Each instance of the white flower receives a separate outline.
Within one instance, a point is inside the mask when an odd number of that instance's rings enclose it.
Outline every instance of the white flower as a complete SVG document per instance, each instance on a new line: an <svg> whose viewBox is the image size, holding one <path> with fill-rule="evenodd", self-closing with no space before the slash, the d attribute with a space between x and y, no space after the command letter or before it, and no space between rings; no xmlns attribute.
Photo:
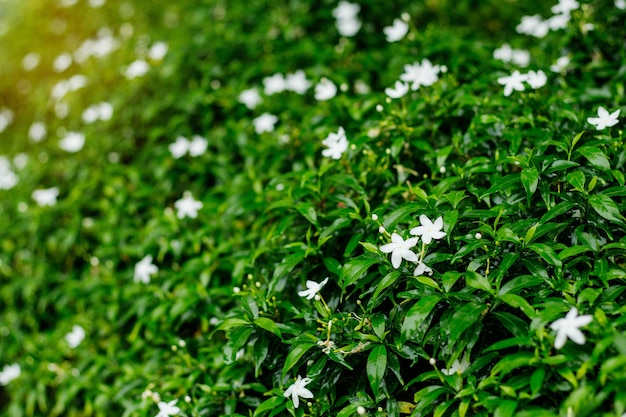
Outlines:
<svg viewBox="0 0 626 417"><path fill-rule="evenodd" d="M557 320L550 325L551 329L557 332L554 344L556 349L560 349L564 346L567 339L568 338L580 345L585 344L585 336L579 329L580 327L585 326L590 323L594 318L590 315L578 316L578 312L576 308L572 307L565 317Z"/></svg>
<svg viewBox="0 0 626 417"><path fill-rule="evenodd" d="M386 36L386 40L389 42L393 42L400 41L407 34L409 27L408 23L400 19L396 18L393 22L393 26L388 26L383 29L383 31Z"/></svg>
<svg viewBox="0 0 626 417"><path fill-rule="evenodd" d="M550 30L552 30L565 29L571 18L570 14L557 14L548 19L547 23Z"/></svg>
<svg viewBox="0 0 626 417"><path fill-rule="evenodd" d="M552 5L551 11L556 14L568 14L573 10L574 10L578 9L580 5L579 4L576 0L559 0L558 4L553 6Z"/></svg>
<svg viewBox="0 0 626 417"><path fill-rule="evenodd" d="M443 225L443 220L441 216L436 219L434 223L425 215L420 215L419 219L420 221L420 226L411 229L410 234L414 235L421 236L422 240L425 244L430 244L433 239L437 240L442 238L446 236L446 233L442 231Z"/></svg>
<svg viewBox="0 0 626 417"><path fill-rule="evenodd" d="M45 124L42 122L34 122L30 127L28 132L28 136L31 141L36 142L41 142L45 137L47 133Z"/></svg>
<svg viewBox="0 0 626 417"><path fill-rule="evenodd" d="M605 108L599 106L598 113L598 117L589 117L587 120L589 124L595 125L597 130L602 130L608 127L614 126L619 122L618 117L620 113L620 109L617 110L610 114Z"/></svg>
<svg viewBox="0 0 626 417"><path fill-rule="evenodd" d="M509 44L503 44L500 48L494 50L493 57L504 62L511 62L519 66L524 67L528 65L530 61L530 54L527 50L512 49Z"/></svg>
<svg viewBox="0 0 626 417"><path fill-rule="evenodd" d="M265 132L273 132L275 128L274 124L275 125L278 121L278 117L274 115L267 113L263 113L262 115L252 120L257 134L261 134Z"/></svg>
<svg viewBox="0 0 626 417"><path fill-rule="evenodd" d="M74 325L70 333L66 334L65 338L70 348L76 348L84 340L85 336L85 332L82 327L78 325Z"/></svg>
<svg viewBox="0 0 626 417"><path fill-rule="evenodd" d="M156 43L152 45L148 53L148 55L151 59L155 61L159 61L163 59L167 53L168 51L168 45L164 42L156 42Z"/></svg>
<svg viewBox="0 0 626 417"><path fill-rule="evenodd" d="M432 269L422 262L420 261L417 266L413 274L415 276L420 276L426 274L430 275L431 277L433 273Z"/></svg>
<svg viewBox="0 0 626 417"><path fill-rule="evenodd" d="M527 81L528 77L526 74L521 74L517 69L509 76L504 77L500 77L496 80L499 84L504 85L504 94L506 97L510 96L513 90L518 91L524 91L525 88L523 82Z"/></svg>
<svg viewBox="0 0 626 417"><path fill-rule="evenodd" d="M5 365L0 373L0 386L6 386L12 381L16 379L20 376L21 372L21 367L17 363L10 365Z"/></svg>
<svg viewBox="0 0 626 417"><path fill-rule="evenodd" d="M27 71L31 71L35 69L39 64L40 62L40 58L41 58L39 54L35 52L31 52L24 56L22 60L22 65L23 69Z"/></svg>
<svg viewBox="0 0 626 417"><path fill-rule="evenodd" d="M75 132L68 132L66 135L59 143L60 148L68 152L73 153L80 151L83 147L85 142L85 137L83 133Z"/></svg>
<svg viewBox="0 0 626 417"><path fill-rule="evenodd" d="M53 188L34 190L31 196L36 202L39 206L54 206L57 202L57 198L59 194L59 190L58 187L51 187Z"/></svg>
<svg viewBox="0 0 626 417"><path fill-rule="evenodd" d="M194 135L191 142L189 142L189 146L188 151L190 156L194 157L199 156L205 153L208 146L208 140L198 135Z"/></svg>
<svg viewBox="0 0 626 417"><path fill-rule="evenodd" d="M421 63L416 62L410 65L404 65L404 73L399 76L401 80L411 84L411 89L415 91L421 87L419 86L430 86L438 80L438 75L441 70L440 65L434 65L427 59L423 59Z"/></svg>
<svg viewBox="0 0 626 417"><path fill-rule="evenodd" d="M323 77L320 81L315 87L315 99L319 101L325 101L335 97L337 92L337 88L335 84L327 78Z"/></svg>
<svg viewBox="0 0 626 417"><path fill-rule="evenodd" d="M182 136L178 136L175 142L169 145L168 148L170 152L175 159L178 159L185 155L189 150L190 146L190 142L186 138Z"/></svg>
<svg viewBox="0 0 626 417"><path fill-rule="evenodd" d="M173 416L177 414L181 411L179 407L175 406L178 400L174 400L167 403L166 403L162 401L157 404L159 409L159 413L155 416L158 417L168 417Z"/></svg>
<svg viewBox="0 0 626 417"><path fill-rule="evenodd" d="M60 73L64 71L68 68L69 68L72 63L72 58L71 54L67 53L63 53L63 54L57 56L54 61L53 63L53 67L54 71Z"/></svg>
<svg viewBox="0 0 626 417"><path fill-rule="evenodd" d="M298 291L298 296L305 297L309 300L313 299L325 284L328 282L329 278L328 277L319 283L311 280L307 280L306 283L307 289L302 291Z"/></svg>
<svg viewBox="0 0 626 417"><path fill-rule="evenodd" d="M401 81L396 81L393 88L386 88L385 90L385 94L392 99L395 99L403 97L409 90L409 86L408 84Z"/></svg>
<svg viewBox="0 0 626 417"><path fill-rule="evenodd" d="M177 210L177 218L181 219L186 217L195 218L197 217L197 211L203 207L203 203L199 201L195 200L190 192L186 191L183 198L176 201L175 203L175 207Z"/></svg>
<svg viewBox="0 0 626 417"><path fill-rule="evenodd" d="M107 121L111 119L113 114L113 106L108 102L102 102L98 104L99 119L103 121Z"/></svg>
<svg viewBox="0 0 626 417"><path fill-rule="evenodd" d="M622 10L626 10L626 0L615 0L614 3L615 7Z"/></svg>
<svg viewBox="0 0 626 417"><path fill-rule="evenodd" d="M570 58L567 56L562 56L557 59L557 61L551 67L550 65L550 70L554 72L561 72L570 62Z"/></svg>
<svg viewBox="0 0 626 417"><path fill-rule="evenodd" d="M344 19L349 19L357 17L360 10L360 5L346 1L342 0L334 10L333 8L332 14L335 18L339 20Z"/></svg>
<svg viewBox="0 0 626 417"><path fill-rule="evenodd" d="M462 374L469 366L470 365L468 360L467 355L464 355L460 363L458 359L455 360L450 368L446 369L441 369L441 372L446 375Z"/></svg>
<svg viewBox="0 0 626 417"><path fill-rule="evenodd" d="M105 4L105 0L89 0L88 4L89 2L90 7L95 8L101 7L101 6Z"/></svg>
<svg viewBox="0 0 626 417"><path fill-rule="evenodd" d="M549 23L543 20L540 15L535 15L533 16L526 16L522 17L521 23L516 26L516 31L520 34L525 34L533 36L540 38L544 37L549 31Z"/></svg>
<svg viewBox="0 0 626 417"><path fill-rule="evenodd" d="M417 244L419 238L410 238L405 241L401 236L394 232L391 237L391 242L380 247L380 250L385 253L391 253L391 261L394 268L398 269L403 258L411 262L418 262L418 258L416 254L409 250Z"/></svg>
<svg viewBox="0 0 626 417"><path fill-rule="evenodd" d="M287 74L286 79L286 89L294 92L298 94L304 94L312 85L311 81L306 79L306 75L303 70L299 70L294 73Z"/></svg>
<svg viewBox="0 0 626 417"><path fill-rule="evenodd" d="M134 282L142 282L146 284L150 282L150 276L158 272L158 267L152 263L152 259L153 259L151 255L146 255L142 260L135 265L134 272Z"/></svg>
<svg viewBox="0 0 626 417"><path fill-rule="evenodd" d="M131 79L145 75L149 70L149 65L145 60L138 59L131 63L127 68L124 74L126 78Z"/></svg>
<svg viewBox="0 0 626 417"><path fill-rule="evenodd" d="M341 36L350 37L354 36L360 29L362 25L360 21L357 17L351 17L347 18L337 19L336 24L338 32Z"/></svg>
<svg viewBox="0 0 626 417"><path fill-rule="evenodd" d="M251 88L243 91L239 94L238 98L239 102L245 105L249 109L254 109L257 105L261 103L262 99L257 89L255 88Z"/></svg>
<svg viewBox="0 0 626 417"><path fill-rule="evenodd" d="M13 188L17 184L18 180L18 176L14 172L8 159L4 156L0 156L0 189L4 189L7 190Z"/></svg>
<svg viewBox="0 0 626 417"><path fill-rule="evenodd" d="M277 73L269 77L263 78L264 91L267 96L282 92L287 88L287 83L283 75L284 74Z"/></svg>
<svg viewBox="0 0 626 417"><path fill-rule="evenodd" d="M322 144L329 148L322 150L322 155L334 159L340 159L343 153L347 150L349 143L346 137L345 130L340 126L336 133L330 133L322 142Z"/></svg>
<svg viewBox="0 0 626 417"><path fill-rule="evenodd" d="M299 397L303 398L308 399L314 398L313 392L304 387L312 381L310 378L302 378L298 374L297 380L291 385L287 389L284 394L285 398L291 396L295 409L299 407Z"/></svg>
<svg viewBox="0 0 626 417"><path fill-rule="evenodd" d="M0 132L4 131L13 121L13 118L14 114L12 110L5 108L4 109L0 109Z"/></svg>
<svg viewBox="0 0 626 417"><path fill-rule="evenodd" d="M547 80L547 76L541 69L536 72L531 70L527 74L527 78L526 82L534 89L537 89L542 87L546 84Z"/></svg>

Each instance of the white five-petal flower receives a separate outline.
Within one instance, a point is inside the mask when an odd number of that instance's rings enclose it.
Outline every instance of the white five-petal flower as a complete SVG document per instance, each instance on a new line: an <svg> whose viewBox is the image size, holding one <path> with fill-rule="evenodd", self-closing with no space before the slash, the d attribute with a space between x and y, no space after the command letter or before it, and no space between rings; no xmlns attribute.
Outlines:
<svg viewBox="0 0 626 417"><path fill-rule="evenodd" d="M169 151L175 159L178 159L185 155L189 150L190 144L189 140L182 136L178 136L174 142L168 146Z"/></svg>
<svg viewBox="0 0 626 417"><path fill-rule="evenodd" d="M76 348L84 340L85 336L85 332L82 327L78 325L74 325L70 333L66 334L65 338L70 348Z"/></svg>
<svg viewBox="0 0 626 417"><path fill-rule="evenodd" d="M432 277L433 272L431 268L429 267L424 263L420 261L419 261L413 275L416 276L420 276L426 274L427 274Z"/></svg>
<svg viewBox="0 0 626 417"><path fill-rule="evenodd" d="M159 413L155 416L158 417L168 417L173 416L177 414L181 411L179 407L175 406L178 400L174 400L167 403L162 401L161 401L157 404L159 409Z"/></svg>
<svg viewBox="0 0 626 417"><path fill-rule="evenodd" d="M323 77L320 81L315 87L315 99L319 101L325 101L335 97L337 92L337 88L335 84L327 78Z"/></svg>
<svg viewBox="0 0 626 417"><path fill-rule="evenodd" d="M274 131L275 125L278 121L278 117L274 115L267 113L263 113L262 115L252 120L257 134L261 134L265 132L270 132Z"/></svg>
<svg viewBox="0 0 626 417"><path fill-rule="evenodd" d="M203 202L195 200L191 193L187 191L185 191L182 199L177 200L174 205L177 210L177 218L181 219L186 217L195 218L197 217L197 213L203 206Z"/></svg>
<svg viewBox="0 0 626 417"><path fill-rule="evenodd" d="M80 151L83 147L85 142L85 137L83 133L73 132L68 132L66 136L59 142L59 146L64 150L68 152L73 153Z"/></svg>
<svg viewBox="0 0 626 417"><path fill-rule="evenodd" d="M195 157L199 156L205 153L208 146L208 140L198 135L194 135L192 139L189 143L189 147L188 152L190 156Z"/></svg>
<svg viewBox="0 0 626 417"><path fill-rule="evenodd" d="M306 283L307 289L302 291L298 291L298 296L305 297L309 300L313 299L325 284L328 282L329 278L328 277L319 283L311 280L307 280Z"/></svg>
<svg viewBox="0 0 626 417"><path fill-rule="evenodd" d="M401 81L396 81L393 88L387 88L385 89L385 93L389 98L394 99L400 98L404 96L409 90L409 86L408 84Z"/></svg>
<svg viewBox="0 0 626 417"><path fill-rule="evenodd" d="M590 315L578 316L578 310L574 307L572 307L565 317L557 320L550 325L551 329L557 332L554 344L556 349L560 349L565 345L567 338L568 338L581 346L585 343L585 336L578 328L588 325L594 318Z"/></svg>
<svg viewBox="0 0 626 417"><path fill-rule="evenodd" d="M307 399L315 398L313 394L310 390L304 387L312 381L310 378L303 378L298 374L297 380L291 385L287 389L284 394L285 398L291 396L295 408L299 408L299 397Z"/></svg>
<svg viewBox="0 0 626 417"><path fill-rule="evenodd" d="M346 137L345 130L340 126L336 133L330 133L322 142L328 149L322 150L322 155L334 159L340 159L343 153L347 150L349 143Z"/></svg>
<svg viewBox="0 0 626 417"><path fill-rule="evenodd" d="M413 235L421 236L422 240L425 244L430 244L433 239L437 240L442 238L446 236L446 233L442 231L443 225L443 220L441 216L436 219L434 223L425 215L420 215L419 219L420 221L420 226L412 228L409 233Z"/></svg>
<svg viewBox="0 0 626 417"><path fill-rule="evenodd" d="M528 80L528 74L522 74L516 69L510 76L500 77L496 80L499 84L504 85L504 94L506 97L510 96L513 91L524 91L525 88L523 82Z"/></svg>
<svg viewBox="0 0 626 417"><path fill-rule="evenodd" d="M152 259L153 259L151 255L146 255L142 260L135 265L134 272L134 282L142 282L146 284L150 282L150 276L158 272L158 267L152 263Z"/></svg>
<svg viewBox="0 0 626 417"><path fill-rule="evenodd" d="M407 34L409 27L407 23L401 19L396 18L393 22L393 26L388 26L383 29L383 31L386 36L386 40L389 42L393 42L400 41Z"/></svg>
<svg viewBox="0 0 626 417"><path fill-rule="evenodd" d="M531 88L536 89L543 87L547 81L547 76L542 70L534 71L530 70L527 74L527 78L526 82L530 85Z"/></svg>
<svg viewBox="0 0 626 417"><path fill-rule="evenodd" d="M467 355L464 355L461 361L457 359L453 362L450 368L446 369L441 369L441 372L446 375L462 374L469 366L470 365L468 360Z"/></svg>
<svg viewBox="0 0 626 417"><path fill-rule="evenodd" d="M57 198L59 194L59 190L58 187L53 187L51 188L34 190L31 196L39 206L54 206L57 202Z"/></svg>
<svg viewBox="0 0 626 417"><path fill-rule="evenodd" d="M398 269L403 258L411 262L418 262L418 258L416 254L410 250L413 247L417 244L419 238L410 238L405 241L401 236L394 232L391 237L391 242L380 247L380 250L385 253L391 253L391 261L394 268Z"/></svg>
<svg viewBox="0 0 626 417"><path fill-rule="evenodd" d="M611 127L615 125L619 122L618 117L620 113L620 109L617 110L610 114L604 107L598 107L598 117L588 117L587 122L595 126L597 130L602 130L607 127Z"/></svg>
<svg viewBox="0 0 626 417"><path fill-rule="evenodd" d="M401 80L411 84L411 88L413 91L417 90L422 86L430 86L438 81L438 75L441 70L440 65L434 65L427 59L423 59L420 63L416 62L412 64L404 66L404 73L399 76Z"/></svg>
<svg viewBox="0 0 626 417"><path fill-rule="evenodd" d="M249 109L254 109L257 105L261 103L262 99L258 91L259 90L255 88L251 88L243 91L239 94L238 98L239 102L245 105Z"/></svg>

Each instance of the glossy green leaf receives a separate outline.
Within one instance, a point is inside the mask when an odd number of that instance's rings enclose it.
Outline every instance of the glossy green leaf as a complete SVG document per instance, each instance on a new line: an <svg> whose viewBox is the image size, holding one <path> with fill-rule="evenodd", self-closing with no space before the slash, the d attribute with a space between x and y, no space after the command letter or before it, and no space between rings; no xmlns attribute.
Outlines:
<svg viewBox="0 0 626 417"><path fill-rule="evenodd" d="M367 360L366 371L370 385L374 393L374 397L378 397L379 389L387 367L387 351L385 345L376 345L370 352Z"/></svg>
<svg viewBox="0 0 626 417"><path fill-rule="evenodd" d="M253 331L253 327L247 325L235 329L230 332L228 340L224 347L224 361L228 364L232 363L236 360L236 356L240 349L244 347Z"/></svg>
<svg viewBox="0 0 626 417"><path fill-rule="evenodd" d="M620 223L623 223L622 217L619 209L616 203L609 197L602 194L596 194L589 197L589 202L594 210L601 216L605 219Z"/></svg>
<svg viewBox="0 0 626 417"><path fill-rule="evenodd" d="M404 341L409 340L415 333L419 331L426 319L433 309L441 299L441 296L437 295L431 295L419 299L407 312L403 321L401 331L402 337Z"/></svg>

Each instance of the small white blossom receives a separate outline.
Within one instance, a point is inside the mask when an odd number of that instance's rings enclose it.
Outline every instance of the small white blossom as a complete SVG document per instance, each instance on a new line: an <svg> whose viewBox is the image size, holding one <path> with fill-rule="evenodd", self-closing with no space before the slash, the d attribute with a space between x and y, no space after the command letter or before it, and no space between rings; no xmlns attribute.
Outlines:
<svg viewBox="0 0 626 417"><path fill-rule="evenodd" d="M295 408L299 408L299 397L310 399L314 398L313 394L310 390L304 387L312 381L310 378L302 378L298 374L297 380L291 385L287 389L284 394L285 397L291 397Z"/></svg>
<svg viewBox="0 0 626 417"><path fill-rule="evenodd" d="M39 206L54 206L57 202L57 198L59 194L59 191L58 187L51 187L53 188L34 190L32 193L32 197L36 202Z"/></svg>
<svg viewBox="0 0 626 417"><path fill-rule="evenodd" d="M434 65L427 59L423 59L420 63L416 62L412 64L404 66L404 73L399 76L401 80L411 84L411 88L413 91L417 90L422 86L430 86L438 81L438 75L441 71L441 67L438 65Z"/></svg>
<svg viewBox="0 0 626 417"><path fill-rule="evenodd" d="M31 52L24 56L22 60L22 65L23 69L27 71L31 71L35 69L39 64L41 58L39 54L35 52Z"/></svg>
<svg viewBox="0 0 626 417"><path fill-rule="evenodd" d="M358 18L358 14L360 10L360 5L342 0L332 12L333 15L336 19L336 26L341 36L352 37L361 29L361 23Z"/></svg>
<svg viewBox="0 0 626 417"><path fill-rule="evenodd" d="M510 96L513 91L524 91L525 88L523 82L527 81L528 77L526 74L522 74L516 69L510 76L500 77L496 80L499 84L504 85L504 94L506 97Z"/></svg>
<svg viewBox="0 0 626 417"><path fill-rule="evenodd" d="M73 153L80 151L83 147L85 142L85 137L83 133L75 132L68 132L62 140L59 143L60 148L68 152Z"/></svg>
<svg viewBox="0 0 626 417"><path fill-rule="evenodd" d="M409 90L409 86L408 84L401 81L396 81L394 87L392 88L387 88L385 89L385 93L389 98L394 99L400 98L404 96Z"/></svg>
<svg viewBox="0 0 626 417"><path fill-rule="evenodd" d="M195 157L202 155L206 152L208 145L208 140L198 135L194 135L189 145L188 152L190 156Z"/></svg>
<svg viewBox="0 0 626 417"><path fill-rule="evenodd" d="M85 332L82 327L78 325L74 325L70 333L66 334L65 338L68 344L72 349L77 347L84 340L85 336Z"/></svg>
<svg viewBox="0 0 626 417"><path fill-rule="evenodd" d="M271 95L285 91L287 87L287 83L283 74L277 73L269 77L264 78L263 81L264 87L264 91L267 96Z"/></svg>
<svg viewBox="0 0 626 417"><path fill-rule="evenodd" d="M507 63L511 62L521 67L527 67L530 61L530 54L527 50L514 49L508 44L503 44L501 47L494 50L493 55L494 58Z"/></svg>
<svg viewBox="0 0 626 417"><path fill-rule="evenodd" d="M157 43L153 44L148 52L148 56L153 60L155 61L159 61L163 59L167 53L168 51L168 45L164 42L155 42Z"/></svg>
<svg viewBox="0 0 626 417"><path fill-rule="evenodd" d="M12 381L16 379L20 376L21 372L21 367L15 363L10 365L5 365L0 373L0 386L6 386Z"/></svg>
<svg viewBox="0 0 626 417"><path fill-rule="evenodd" d="M547 77L545 73L541 70L535 71L530 70L527 74L527 78L526 82L532 87L530 88L537 89L543 87L547 81Z"/></svg>
<svg viewBox="0 0 626 417"><path fill-rule="evenodd" d="M420 226L412 228L409 233L413 235L421 236L422 240L425 244L430 244L433 239L437 240L442 238L446 236L446 233L442 231L443 225L443 220L441 216L436 219L434 223L425 215L420 215L419 219L420 221Z"/></svg>
<svg viewBox="0 0 626 417"><path fill-rule="evenodd" d="M611 113L610 113L603 107L598 107L598 117L588 117L587 122L595 126L597 130L602 130L607 127L611 127L615 125L619 122L618 116L619 116L621 110L619 109Z"/></svg>
<svg viewBox="0 0 626 417"><path fill-rule="evenodd" d="M404 38L408 31L409 27L408 23L400 19L394 19L392 26L388 26L383 29L385 35L388 42L394 42L399 41Z"/></svg>
<svg viewBox="0 0 626 417"><path fill-rule="evenodd" d="M63 54L57 56L54 61L53 63L53 67L54 71L59 73L64 71L69 68L72 63L72 58L71 54L67 53L63 53Z"/></svg>
<svg viewBox="0 0 626 417"><path fill-rule="evenodd" d="M178 136L175 142L169 145L168 148L170 152L175 159L178 159L185 155L189 150L190 146L190 142L186 138L182 136Z"/></svg>
<svg viewBox="0 0 626 417"><path fill-rule="evenodd" d="M141 282L146 284L150 282L150 277L158 272L158 267L152 263L152 259L153 259L151 255L146 255L142 260L135 265L134 272L134 282Z"/></svg>
<svg viewBox="0 0 626 417"><path fill-rule="evenodd" d="M29 139L33 142L41 142L45 137L47 133L45 124L42 122L34 122L29 128L28 135Z"/></svg>
<svg viewBox="0 0 626 417"><path fill-rule="evenodd" d="M261 103L262 99L257 89L255 88L251 88L243 91L239 94L238 98L239 102L245 105L250 110L254 109L257 105Z"/></svg>
<svg viewBox="0 0 626 417"><path fill-rule="evenodd" d="M263 113L262 115L252 120L257 134L261 134L265 132L273 132L275 128L275 125L278 121L278 117L274 115L267 113Z"/></svg>
<svg viewBox="0 0 626 417"><path fill-rule="evenodd" d="M175 203L175 207L177 210L177 216L180 220L186 217L197 218L197 213L203 206L203 202L195 200L190 192L186 191L183 198L176 201Z"/></svg>
<svg viewBox="0 0 626 417"><path fill-rule="evenodd" d="M132 79L143 76L149 71L150 67L148 63L144 60L138 59L131 63L127 68L124 74L127 79Z"/></svg>
<svg viewBox="0 0 626 417"><path fill-rule="evenodd" d="M319 283L311 280L307 280L306 283L307 289L302 291L297 292L300 297L305 297L309 300L313 299L326 283L327 283L329 279L328 277Z"/></svg>
<svg viewBox="0 0 626 417"><path fill-rule="evenodd" d="M394 268L398 269L403 259L412 262L418 262L417 255L413 252L410 249L416 245L418 241L418 238L410 238L405 241L401 236L394 232L391 237L391 242L380 247L380 250L385 253L391 253L391 261Z"/></svg>
<svg viewBox="0 0 626 417"><path fill-rule="evenodd" d="M562 56L557 59L557 61L551 67L550 65L550 70L554 72L561 72L570 62L570 58L567 56Z"/></svg>
<svg viewBox="0 0 626 417"><path fill-rule="evenodd" d="M549 23L543 20L540 15L535 15L531 16L526 16L522 17L521 23L516 26L516 31L520 34L525 34L541 38L545 37L549 31Z"/></svg>
<svg viewBox="0 0 626 417"><path fill-rule="evenodd" d="M626 10L626 0L615 0L614 3L615 7L621 10Z"/></svg>
<svg viewBox="0 0 626 417"><path fill-rule="evenodd" d="M462 374L469 366L470 365L468 359L466 355L465 354L460 363L458 359L456 359L452 364L450 368L446 369L441 369L441 372L446 375Z"/></svg>
<svg viewBox="0 0 626 417"><path fill-rule="evenodd" d="M287 74L286 79L286 89L302 95L310 88L312 84L311 81L307 80L305 72L303 70L299 70L294 73Z"/></svg>
<svg viewBox="0 0 626 417"><path fill-rule="evenodd" d="M366 414L366 409L362 406L358 406L357 409L357 414L360 416L362 416Z"/></svg>
<svg viewBox="0 0 626 417"><path fill-rule="evenodd" d="M565 318L558 319L550 325L551 329L557 332L554 344L556 349L560 349L565 345L567 338L568 338L580 345L585 344L585 336L578 328L588 325L594 318L590 315L578 316L578 311L574 306L567 314Z"/></svg>
<svg viewBox="0 0 626 417"><path fill-rule="evenodd" d="M162 401L157 404L159 409L159 413L155 416L158 417L168 417L173 416L177 414L181 411L179 407L175 406L178 400L174 400L167 403L166 403Z"/></svg>
<svg viewBox="0 0 626 417"><path fill-rule="evenodd" d="M337 93L337 86L331 81L327 78L323 77L320 81L315 87L315 99L319 101L325 101L330 99L334 97Z"/></svg>
<svg viewBox="0 0 626 417"><path fill-rule="evenodd" d="M413 275L416 276L420 276L426 274L427 274L432 277L433 272L431 268L429 267L424 263L420 261L417 265L416 269L414 271Z"/></svg>
<svg viewBox="0 0 626 417"><path fill-rule="evenodd" d="M558 14L549 18L547 21L548 26L550 30L554 30L565 29L567 26L571 18L570 14Z"/></svg>
<svg viewBox="0 0 626 417"><path fill-rule="evenodd" d="M322 142L328 149L322 150L322 155L334 159L340 159L344 152L348 149L349 143L346 137L345 130L340 126L336 133L330 133Z"/></svg>
<svg viewBox="0 0 626 417"><path fill-rule="evenodd" d="M552 6L551 11L556 14L568 14L572 11L578 9L580 5L579 4L576 0L559 0L558 4Z"/></svg>
<svg viewBox="0 0 626 417"><path fill-rule="evenodd" d="M18 181L18 177L13 170L10 163L9 159L3 156L0 156L0 189L4 189L7 190L12 188L16 185Z"/></svg>
<svg viewBox="0 0 626 417"><path fill-rule="evenodd" d="M5 108L1 109L0 110L0 132L4 131L13 121L13 118L14 114L12 110Z"/></svg>

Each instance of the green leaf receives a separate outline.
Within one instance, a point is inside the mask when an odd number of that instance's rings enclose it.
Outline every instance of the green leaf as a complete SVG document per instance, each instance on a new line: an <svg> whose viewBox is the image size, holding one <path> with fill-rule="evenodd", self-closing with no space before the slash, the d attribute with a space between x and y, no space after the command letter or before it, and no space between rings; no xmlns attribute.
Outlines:
<svg viewBox="0 0 626 417"><path fill-rule="evenodd" d="M474 271L465 271L465 279L468 286L473 288L480 289L488 293L492 294L493 292L491 285L486 277Z"/></svg>
<svg viewBox="0 0 626 417"><path fill-rule="evenodd" d="M370 317L370 319L374 333L381 341L384 337L386 318L384 314L380 313L376 313Z"/></svg>
<svg viewBox="0 0 626 417"><path fill-rule="evenodd" d="M282 261L275 269L268 289L270 293L282 292L286 286L287 276L305 257L305 251L299 250L285 257Z"/></svg>
<svg viewBox="0 0 626 417"><path fill-rule="evenodd" d="M509 354L505 356L493 367L491 371L491 375L494 376L500 374L504 376L514 371L516 371L522 366L527 366L535 361L535 357L534 354L527 352L519 352L517 353Z"/></svg>
<svg viewBox="0 0 626 417"><path fill-rule="evenodd" d="M268 318L264 317L261 317L256 319L253 323L263 329L274 334L280 338L282 339L282 335L280 330L276 324L275 322Z"/></svg>
<svg viewBox="0 0 626 417"><path fill-rule="evenodd" d="M578 149L577 152L588 160L593 166L602 170L611 170L609 159L607 157L599 148L591 146L585 146Z"/></svg>
<svg viewBox="0 0 626 417"><path fill-rule="evenodd" d="M419 331L420 325L423 325L427 317L441 299L441 296L437 295L432 295L423 297L407 311L401 328L402 340L403 343L410 339L415 332Z"/></svg>
<svg viewBox="0 0 626 417"><path fill-rule="evenodd" d="M577 170L567 174L566 181L572 185L574 189L580 192L585 193L585 175L582 170Z"/></svg>
<svg viewBox="0 0 626 417"><path fill-rule="evenodd" d="M335 232L348 226L349 226L352 221L350 218L345 217L341 217L334 220L332 224L327 227L323 228L320 234L319 239L321 245L327 241Z"/></svg>
<svg viewBox="0 0 626 417"><path fill-rule="evenodd" d="M539 173L536 167L532 166L531 167L523 169L521 173L521 181L526 191L527 199L528 203L530 204L532 196L537 189L538 184L539 180Z"/></svg>
<svg viewBox="0 0 626 417"><path fill-rule="evenodd" d="M391 230L398 222L402 221L418 211L423 210L423 206L419 204L413 203L406 203L404 204L385 216L382 224L386 230Z"/></svg>
<svg viewBox="0 0 626 417"><path fill-rule="evenodd" d="M584 246L576 245L578 246L569 247L562 250L558 255L561 260L563 260L570 257L575 256L588 251L591 251L591 248Z"/></svg>
<svg viewBox="0 0 626 417"><path fill-rule="evenodd" d="M399 279L401 275L400 271L394 270L383 277L377 286L375 291L372 297L372 303L376 303L376 301L381 293L387 288L395 283Z"/></svg>
<svg viewBox="0 0 626 417"><path fill-rule="evenodd" d="M450 320L449 325L449 338L452 343L456 343L460 338L461 334L471 326L477 323L482 319L482 315L488 308L483 303L470 302L455 311Z"/></svg>
<svg viewBox="0 0 626 417"><path fill-rule="evenodd" d="M387 353L385 345L376 345L371 351L368 357L366 368L367 375L372 389L374 393L374 398L378 397L379 390L387 365Z"/></svg>
<svg viewBox="0 0 626 417"><path fill-rule="evenodd" d="M534 319L537 315L536 311L533 308L526 300L518 295L514 294L505 294L498 297L507 304L514 308L518 308L522 310L526 316L530 318L530 319Z"/></svg>
<svg viewBox="0 0 626 417"><path fill-rule="evenodd" d="M290 369L293 368L300 359L308 350L317 345L316 343L308 342L302 342L294 345L288 354L285 360L282 373L283 380L285 376Z"/></svg>
<svg viewBox="0 0 626 417"><path fill-rule="evenodd" d="M231 364L236 360L236 356L240 349L247 343L250 336L254 330L252 326L247 325L239 328L234 329L230 334L229 339L226 343L224 349L224 360L226 364Z"/></svg>
<svg viewBox="0 0 626 417"><path fill-rule="evenodd" d="M315 208L312 204L308 203L298 203L296 206L296 210L301 214L312 224L316 226L318 225L316 212Z"/></svg>
<svg viewBox="0 0 626 417"><path fill-rule="evenodd" d="M561 260L556 253L553 248L546 244L538 243L534 243L526 247L539 255L551 265L557 268L561 268L562 264Z"/></svg>
<svg viewBox="0 0 626 417"><path fill-rule="evenodd" d="M357 258L351 260L345 264L341 271L341 275L340 280L342 288L344 289L353 284L362 277L371 266L381 262L380 258L374 257L371 255L362 255Z"/></svg>
<svg viewBox="0 0 626 417"><path fill-rule="evenodd" d="M515 400L501 400L498 407L495 411L493 417L511 417L513 416L518 404Z"/></svg>
<svg viewBox="0 0 626 417"><path fill-rule="evenodd" d="M553 207L546 213L542 217L540 220L540 223L545 223L551 220L556 217L564 214L578 205L572 202L564 201L557 204Z"/></svg>
<svg viewBox="0 0 626 417"><path fill-rule="evenodd" d="M273 410L278 407L282 405L282 409L284 409L284 397L275 396L268 399L256 407L253 417L262 416L269 411Z"/></svg>
<svg viewBox="0 0 626 417"><path fill-rule="evenodd" d="M255 366L255 377L258 377L260 373L262 365L267 357L269 350L269 340L266 334L261 334L258 340L256 340L253 346L253 350Z"/></svg>
<svg viewBox="0 0 626 417"><path fill-rule="evenodd" d="M616 203L609 197L605 195L601 194L595 194L590 197L589 201L593 209L601 216L606 219L619 223L623 223L621 216L620 211Z"/></svg>

